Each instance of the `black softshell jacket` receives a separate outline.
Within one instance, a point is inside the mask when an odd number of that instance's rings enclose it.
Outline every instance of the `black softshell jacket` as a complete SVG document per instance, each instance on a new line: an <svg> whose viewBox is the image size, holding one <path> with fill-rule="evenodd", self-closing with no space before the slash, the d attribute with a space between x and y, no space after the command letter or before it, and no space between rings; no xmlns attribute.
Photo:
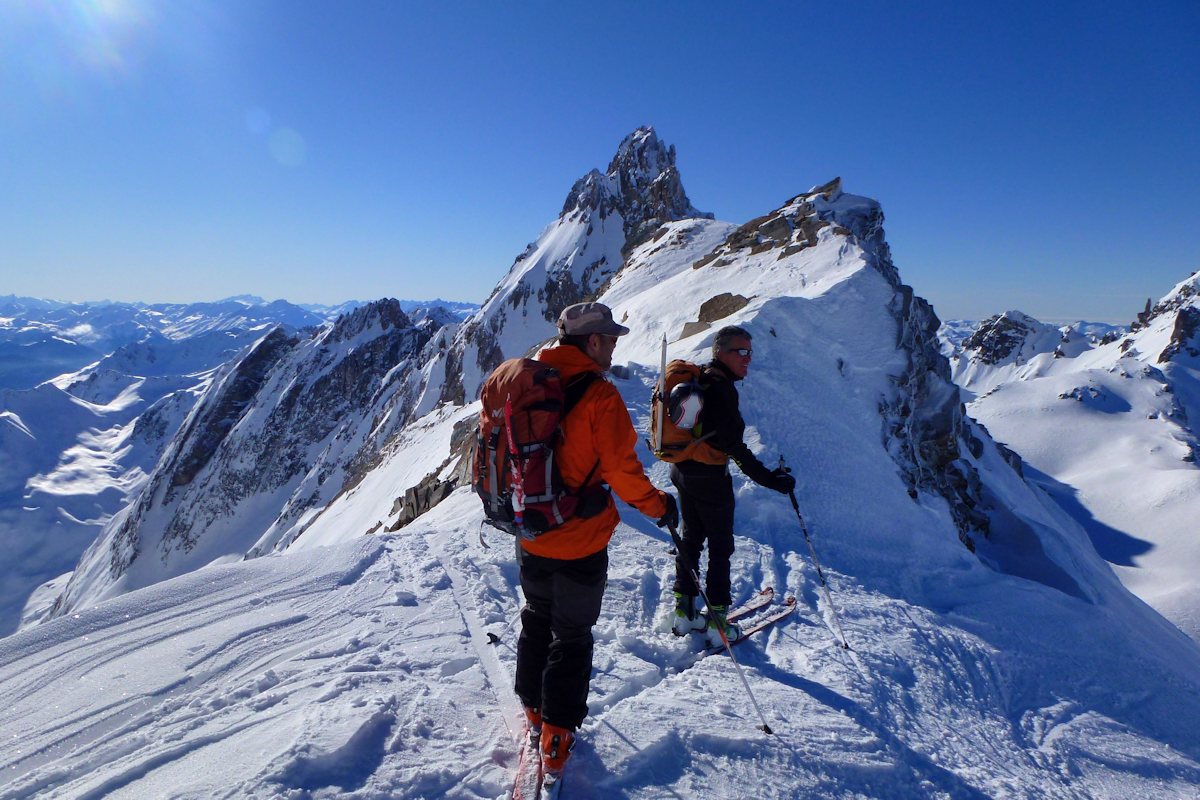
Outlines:
<svg viewBox="0 0 1200 800"><path fill-rule="evenodd" d="M706 441L729 456L747 477L761 485L769 485L773 473L750 450L744 442L745 423L739 411L739 397L735 383L739 379L720 361L714 360L703 368L702 379L705 386L703 406L700 417L702 432L717 431L714 435ZM724 472L725 467L684 460L677 465L684 474L707 474Z"/></svg>

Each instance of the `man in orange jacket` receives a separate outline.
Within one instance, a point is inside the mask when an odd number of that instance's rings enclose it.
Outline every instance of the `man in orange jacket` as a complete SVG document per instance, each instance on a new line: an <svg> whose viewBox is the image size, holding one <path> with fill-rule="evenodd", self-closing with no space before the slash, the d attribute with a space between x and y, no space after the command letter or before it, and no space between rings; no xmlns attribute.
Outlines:
<svg viewBox="0 0 1200 800"><path fill-rule="evenodd" d="M532 735L539 733L544 771L559 774L574 744L574 732L586 717L593 648L592 628L598 619L607 576L607 545L620 519L612 497L603 491L590 514L569 519L565 524L532 540L518 537L517 554L526 603L521 612L522 629L517 646L515 690L525 706ZM564 484L592 497L602 482L661 527L679 524L675 498L651 485L635 452L637 434L618 390L606 380L594 380L562 423L563 437L555 455ZM585 372L602 373L609 369L617 338L630 330L614 321L609 307L599 303L582 303L566 307L559 318L559 345L543 350L536 358L558 370L566 387ZM591 475L591 486L580 486Z"/></svg>

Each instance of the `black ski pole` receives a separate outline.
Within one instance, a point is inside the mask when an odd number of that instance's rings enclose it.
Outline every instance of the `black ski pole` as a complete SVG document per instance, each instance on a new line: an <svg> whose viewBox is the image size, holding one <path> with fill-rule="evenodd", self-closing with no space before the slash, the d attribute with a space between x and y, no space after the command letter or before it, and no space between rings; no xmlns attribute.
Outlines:
<svg viewBox="0 0 1200 800"><path fill-rule="evenodd" d="M828 606L832 614L837 631L842 640L841 646L847 650L851 650L841 625L838 613L833 603L826 579L823 574L815 548L812 542L804 519L801 513L794 490L789 492L790 499L800 524L803 535L806 542ZM786 469L784 458L781 454L779 462L781 469Z"/></svg>
<svg viewBox="0 0 1200 800"><path fill-rule="evenodd" d="M769 735L774 733L770 727L753 693L722 626L718 626L717 630L724 645L734 665L747 693L762 723L758 728ZM711 605L704 590L701 585L697 572L689 566L689 574L707 607L711 609ZM676 548L681 555L686 552L674 526L667 526Z"/></svg>

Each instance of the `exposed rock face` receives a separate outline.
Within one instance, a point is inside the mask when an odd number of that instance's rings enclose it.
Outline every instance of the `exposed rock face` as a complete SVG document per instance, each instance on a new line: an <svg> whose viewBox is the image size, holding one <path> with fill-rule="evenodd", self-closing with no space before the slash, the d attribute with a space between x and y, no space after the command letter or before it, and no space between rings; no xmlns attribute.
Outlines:
<svg viewBox="0 0 1200 800"><path fill-rule="evenodd" d="M406 490L403 496L397 497L394 502L392 512L397 515L397 520L387 530L394 531L408 524L438 504L459 486L469 485L471 473L471 458L478 421L476 417L472 416L456 424L452 434L449 457L436 469L422 479L417 485Z"/></svg>
<svg viewBox="0 0 1200 800"><path fill-rule="evenodd" d="M680 335L682 339L709 328L716 321L727 317L737 312L749 304L750 299L739 294L734 294L726 292L715 296L704 302L699 309L697 321L686 323Z"/></svg>
<svg viewBox="0 0 1200 800"><path fill-rule="evenodd" d="M1184 355L1195 357L1200 356L1200 342L1197 338L1197 333L1200 329L1200 308L1193 306L1181 307L1176 317L1169 344L1158 357L1157 361L1164 364L1170 361L1177 360L1179 356Z"/></svg>
<svg viewBox="0 0 1200 800"><path fill-rule="evenodd" d="M710 265L717 267L730 263L731 256L744 249L755 255L775 249L779 251L778 258L785 258L816 244L821 231L828 228L835 234L844 235L852 233L841 221L833 219L830 203L842 197L840 177L791 199L782 207L766 215L756 218L734 230L721 245L693 264L694 269ZM876 211L851 220L861 229L853 231L860 239L878 238L877 246L887 247L882 238L882 212L874 201L868 201Z"/></svg>
<svg viewBox="0 0 1200 800"><path fill-rule="evenodd" d="M1179 284L1166 296L1156 304L1151 305L1151 300L1147 299L1145 310L1137 315L1137 320L1131 324L1131 330L1135 332L1162 316L1178 310L1186 306L1195 306L1197 298L1200 297L1200 272L1193 272L1190 276Z"/></svg>
<svg viewBox="0 0 1200 800"><path fill-rule="evenodd" d="M685 192L676 165L676 151L673 145L667 147L659 139L652 127L641 127L628 136L620 145L606 172L612 194L619 199L615 207L622 217L626 237L625 252L643 242L663 223L686 218L713 218L713 214L701 212L692 205Z"/></svg>
<svg viewBox="0 0 1200 800"><path fill-rule="evenodd" d="M1041 324L1018 312L1010 311L989 318L981 323L974 333L965 339L962 346L964 350L974 351L974 358L982 363L993 365L1005 360L1015 351L1019 350L1022 344L1035 330Z"/></svg>
<svg viewBox="0 0 1200 800"><path fill-rule="evenodd" d="M988 535L989 519L980 508L982 501L981 483L977 470L962 457L960 446L972 447L974 436L967 427L965 412L958 389L951 380L949 363L941 351L936 332L941 324L929 303L913 294L911 286L896 285L898 302L895 308L900 346L910 356L906 370L895 378L896 394L881 403L880 411L884 421L886 444L914 498L918 489L932 490L946 498L964 544L973 551L972 530Z"/></svg>
<svg viewBox="0 0 1200 800"><path fill-rule="evenodd" d="M234 424L239 420L244 409L258 394L269 372L288 351L297 344L297 340L288 336L281 328L275 328L254 347L237 365L221 386L219 396L188 421L182 437L188 446L185 452L177 452L167 465L165 472L170 475L170 485L172 489L190 484L195 476L209 461Z"/></svg>

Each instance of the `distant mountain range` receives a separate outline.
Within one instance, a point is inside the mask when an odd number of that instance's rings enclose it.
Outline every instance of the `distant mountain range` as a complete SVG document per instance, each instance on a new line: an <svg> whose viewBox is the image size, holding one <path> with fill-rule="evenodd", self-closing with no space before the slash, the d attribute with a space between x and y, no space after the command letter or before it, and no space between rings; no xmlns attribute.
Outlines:
<svg viewBox="0 0 1200 800"><path fill-rule="evenodd" d="M182 304L153 304L104 301L72 303L10 295L0 297L0 388L29 388L55 376L78 369L120 348L157 334L170 339L182 339L213 331L244 330L279 324L297 329L319 325L333 320L365 304L361 301L351 301L333 306L293 304L283 300L269 301L246 294L219 301ZM442 308L450 317L465 317L479 306L455 301L399 301L406 313L423 313L424 309Z"/></svg>
<svg viewBox="0 0 1200 800"><path fill-rule="evenodd" d="M32 615L62 589L54 580L72 570L81 554L108 520L136 496L166 446L221 369L273 332L278 336L307 336L334 326L339 318L353 319L363 303L306 309L281 301L270 302L246 296L210 303L182 304L91 303L71 304L11 296L0 298L0 376L7 384L0 383L0 472L0 635L14 629L32 592ZM415 322L436 328L456 322L476 307L454 302L392 301L397 308L408 306Z"/></svg>

